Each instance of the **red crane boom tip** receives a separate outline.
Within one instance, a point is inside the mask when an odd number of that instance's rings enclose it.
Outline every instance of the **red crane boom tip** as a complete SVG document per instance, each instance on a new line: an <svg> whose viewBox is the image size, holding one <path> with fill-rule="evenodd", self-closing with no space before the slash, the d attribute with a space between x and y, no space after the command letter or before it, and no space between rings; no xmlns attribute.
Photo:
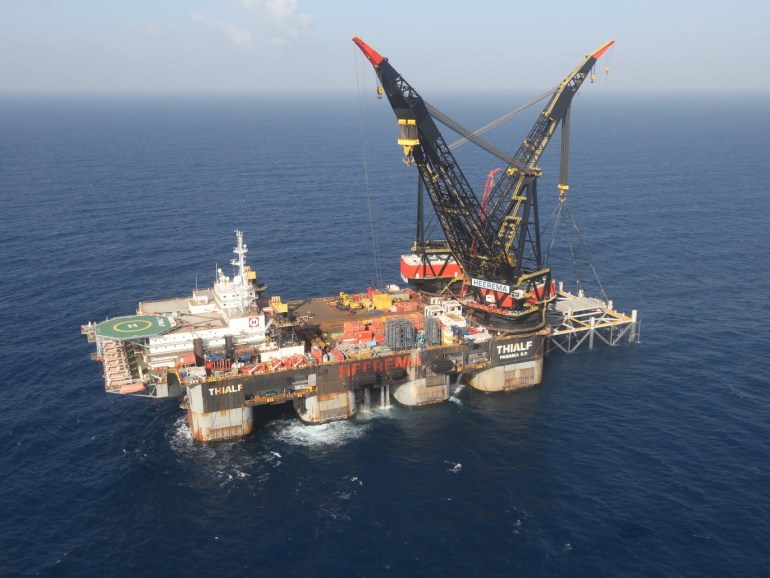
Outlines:
<svg viewBox="0 0 770 578"><path fill-rule="evenodd" d="M616 42L613 40L611 40L609 41L603 45L592 54L592 57L597 60Z"/></svg>
<svg viewBox="0 0 770 578"><path fill-rule="evenodd" d="M366 57L375 67L379 65L385 58L382 56L370 46L366 43L357 35L353 37L354 44L355 42L362 51Z"/></svg>

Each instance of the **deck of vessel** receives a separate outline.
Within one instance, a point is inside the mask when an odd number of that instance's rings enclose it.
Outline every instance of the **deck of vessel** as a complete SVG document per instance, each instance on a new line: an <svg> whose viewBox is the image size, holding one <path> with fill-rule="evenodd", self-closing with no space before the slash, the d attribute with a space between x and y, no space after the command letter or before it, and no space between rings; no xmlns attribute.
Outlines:
<svg viewBox="0 0 770 578"><path fill-rule="evenodd" d="M167 315L175 317L179 322L170 332L179 331L188 331L192 328L203 329L220 329L227 326L227 322L218 311L194 314L190 312L189 301L191 297L180 297L161 300L145 301L139 303L137 310L137 315ZM202 290L200 294L206 294Z"/></svg>
<svg viewBox="0 0 770 578"><path fill-rule="evenodd" d="M342 330L345 322L356 320L366 320L385 317L396 317L405 315L410 312L383 310L367 310L363 309L353 310L341 310L336 307L338 299L334 297L324 297L290 302L289 305L298 319L308 325L316 325L331 334Z"/></svg>

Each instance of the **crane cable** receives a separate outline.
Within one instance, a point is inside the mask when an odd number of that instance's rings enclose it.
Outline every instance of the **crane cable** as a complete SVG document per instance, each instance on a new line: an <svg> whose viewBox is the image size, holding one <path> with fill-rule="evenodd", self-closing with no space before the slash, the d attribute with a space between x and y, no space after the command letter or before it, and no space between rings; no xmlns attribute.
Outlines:
<svg viewBox="0 0 770 578"><path fill-rule="evenodd" d="M369 128L367 121L368 117L367 83L366 82L367 74L363 73L364 62L360 50L355 50L354 63L357 87L358 100L359 123L361 134L363 171L364 171L364 184L367 198L374 267L374 286L379 289L383 289L381 262L376 228L374 204L369 180L368 161L368 153L370 145Z"/></svg>
<svg viewBox="0 0 770 578"><path fill-rule="evenodd" d="M545 99L553 94L559 87L557 86L538 96L515 109L477 129L471 132L476 136L480 135L502 124L521 112ZM464 137L453 142L448 145L449 149L453 150L470 141Z"/></svg>
<svg viewBox="0 0 770 578"><path fill-rule="evenodd" d="M600 291L600 298L605 301L609 301L606 293L600 281L589 252L582 235L572 214L570 209L567 206L567 211L572 222L573 227L580 243L581 248L591 269L594 278ZM573 254L573 260L574 258L574 252Z"/></svg>
<svg viewBox="0 0 770 578"><path fill-rule="evenodd" d="M612 56L614 51L614 43L610 48L609 52L607 56L607 63L604 68L605 74L605 84L604 88L607 89L608 85L609 74L612 60Z"/></svg>
<svg viewBox="0 0 770 578"><path fill-rule="evenodd" d="M553 220L553 231L544 256L543 263L546 267L557 236L557 231L561 225L565 238L569 248L571 261L577 287L578 290L583 289L578 269L578 260L570 233L570 224L576 235L583 253L592 273L600 292L600 298L606 302L609 301L608 297L599 278L583 237L578 227L574 216L569 208L566 204L566 198L561 198L545 225L543 229L546 232Z"/></svg>

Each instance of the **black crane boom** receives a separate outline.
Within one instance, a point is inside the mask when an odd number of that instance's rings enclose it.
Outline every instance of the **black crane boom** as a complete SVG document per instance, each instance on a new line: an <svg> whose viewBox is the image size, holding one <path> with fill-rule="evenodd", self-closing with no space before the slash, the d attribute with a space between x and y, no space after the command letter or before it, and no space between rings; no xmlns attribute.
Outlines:
<svg viewBox="0 0 770 578"><path fill-rule="evenodd" d="M515 268L515 275L520 275L525 267L525 244L527 240L527 232L520 230L528 224L524 214L532 209L537 210L533 183L540 174L537 164L556 129L568 113L574 96L599 58L615 43L610 40L585 57L583 61L561 82L514 156L517 162L510 165L491 192L487 213L489 225L498 234L509 256L517 261L510 264ZM529 260L540 265L539 239L530 252Z"/></svg>
<svg viewBox="0 0 770 578"><path fill-rule="evenodd" d="M400 133L398 141L404 148L405 157L416 165L453 253L467 275L495 280L506 279L512 274L506 260L502 258L504 249L501 241L496 235L484 234L487 227L482 216L481 204L461 170L429 111L426 103L409 83L381 56L356 36L355 41L375 67L378 78L398 120Z"/></svg>

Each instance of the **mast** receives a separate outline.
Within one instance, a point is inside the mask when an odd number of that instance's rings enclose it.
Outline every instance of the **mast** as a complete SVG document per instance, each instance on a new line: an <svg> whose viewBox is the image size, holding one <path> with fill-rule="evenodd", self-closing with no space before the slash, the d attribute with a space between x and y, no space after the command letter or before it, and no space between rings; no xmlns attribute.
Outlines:
<svg viewBox="0 0 770 578"><path fill-rule="evenodd" d="M232 259L230 264L238 268L237 276L241 279L241 285L247 285L248 283L246 276L245 254L248 252L248 248L243 241L243 231L239 230L235 231L237 243L232 252L239 256L237 259Z"/></svg>

